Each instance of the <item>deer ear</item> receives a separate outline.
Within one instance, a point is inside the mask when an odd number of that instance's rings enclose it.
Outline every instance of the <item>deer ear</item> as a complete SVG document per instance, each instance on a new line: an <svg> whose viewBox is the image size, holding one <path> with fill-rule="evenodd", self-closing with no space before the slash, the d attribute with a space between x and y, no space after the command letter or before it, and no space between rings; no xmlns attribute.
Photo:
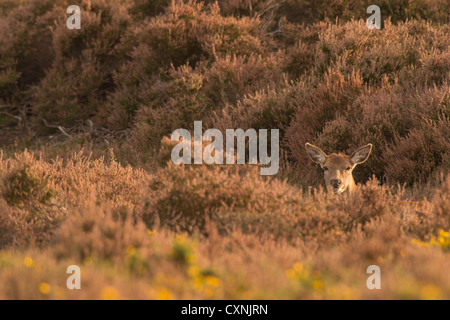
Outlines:
<svg viewBox="0 0 450 320"><path fill-rule="evenodd" d="M372 144L367 144L366 146L362 147L357 150L350 156L351 160L354 165L363 163L364 162L367 160L371 152L372 148Z"/></svg>
<svg viewBox="0 0 450 320"><path fill-rule="evenodd" d="M308 143L306 143L305 146L309 157L312 161L321 165L323 165L326 159L327 155L319 148L315 146Z"/></svg>

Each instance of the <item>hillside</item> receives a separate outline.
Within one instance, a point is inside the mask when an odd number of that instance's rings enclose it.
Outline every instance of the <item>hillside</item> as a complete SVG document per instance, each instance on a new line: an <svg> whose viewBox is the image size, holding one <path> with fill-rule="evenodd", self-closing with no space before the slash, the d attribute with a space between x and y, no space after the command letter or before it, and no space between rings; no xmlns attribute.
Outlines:
<svg viewBox="0 0 450 320"><path fill-rule="evenodd" d="M366 8L375 1L251 0L198 1L140 0L81 0L81 29L68 29L66 8L73 3L63 0L0 0L0 211L0 299L450 299L450 35L450 5L446 0L380 1L382 29L368 29ZM279 171L273 176L261 176L259 166L208 164L176 165L171 162L172 132L180 127L194 133L194 121L202 121L203 130L216 128L225 134L227 129L279 129ZM304 146L308 141L329 154L337 151L348 155L368 142L374 146L368 160L352 172L359 189L351 196L335 195L324 188L323 170L309 158ZM66 286L68 265L80 266L82 290L69 290ZM380 266L382 290L367 289L368 266Z"/></svg>

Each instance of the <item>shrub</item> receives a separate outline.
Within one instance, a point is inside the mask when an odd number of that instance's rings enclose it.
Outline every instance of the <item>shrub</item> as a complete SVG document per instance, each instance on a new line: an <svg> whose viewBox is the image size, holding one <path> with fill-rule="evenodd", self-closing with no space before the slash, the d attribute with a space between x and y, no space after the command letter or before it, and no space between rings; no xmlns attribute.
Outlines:
<svg viewBox="0 0 450 320"><path fill-rule="evenodd" d="M108 158L103 157L93 160L82 151L65 160L58 158L50 167L52 178L55 182L58 191L64 199L64 203L69 207L78 207L79 202L87 197L91 197L98 202L108 202L112 209L117 209L122 207L131 208L139 202L139 197L138 193L140 186L147 178L147 174L141 170L134 169L129 166L124 167L116 160L113 152L111 152Z"/></svg>
<svg viewBox="0 0 450 320"><path fill-rule="evenodd" d="M104 260L115 263L124 261L130 250L137 250L148 245L149 241L146 229L141 221L134 221L130 212L124 212L120 213L109 209L97 207L91 201L87 201L76 210L70 216L64 223L58 233L55 250L55 254L58 259L70 257L79 261L86 261L86 259L100 260Z"/></svg>
<svg viewBox="0 0 450 320"><path fill-rule="evenodd" d="M53 0L37 1L35 0L24 3L16 2L13 6L11 1L2 2L0 11L6 10L0 14L0 27L3 32L0 37L0 104L11 104L28 103L29 94L25 94L28 86L37 84L44 76L46 70L50 67L54 57L54 52L51 41L52 37L50 30L48 27L57 17L57 13L52 9L58 5L64 6L65 1L59 0ZM12 105L9 109L14 112Z"/></svg>
<svg viewBox="0 0 450 320"><path fill-rule="evenodd" d="M426 183L429 178L437 171L442 170L448 171L450 164L449 158L450 154L450 122L448 118L444 118L435 122L431 121L427 121L420 127L412 129L406 137L397 138L393 146L386 149L383 156L386 164L385 169L386 176L393 182L398 182L405 183L411 186L414 182L421 183Z"/></svg>
<svg viewBox="0 0 450 320"><path fill-rule="evenodd" d="M136 116L136 123L133 129L133 144L141 150L148 150L157 147L163 136L167 135L177 128L192 128L194 120L198 120L200 115L211 110L205 110L207 103L203 87L204 83L204 76L199 72L194 71L190 66L184 66L177 69L171 69L166 81L162 81L154 77L154 81L140 91L142 101L142 105L139 109Z"/></svg>
<svg viewBox="0 0 450 320"><path fill-rule="evenodd" d="M189 63L193 66L198 62L205 59L213 58L215 54L228 55L226 54L247 55L265 52L258 36L259 19L222 17L217 4L205 6L201 3L189 0L185 3L181 1L175 1L171 3L163 14L141 23L135 29L130 31L122 41L121 49L131 53L134 60L133 64L140 67L146 73L157 71L161 67L168 67L172 64L176 67Z"/></svg>
<svg viewBox="0 0 450 320"><path fill-rule="evenodd" d="M1 180L0 195L9 207L1 213L0 224L3 229L4 234L1 246L12 245L29 245L31 244L40 245L50 240L64 218L67 210L59 204L58 196L55 184L50 173L49 167L44 163L35 159L30 153L26 152L16 156L16 159L2 162L0 166L2 174ZM2 203L3 208L7 206Z"/></svg>
<svg viewBox="0 0 450 320"><path fill-rule="evenodd" d="M169 135L174 130L180 128L192 128L194 120L203 120L203 128L210 128L214 122L214 114L226 106L232 106L239 99L269 84L277 78L281 81L282 75L279 66L277 56L262 57L252 55L248 57L232 57L219 58L208 67L202 64L195 69L187 65L176 69L172 68L165 77L154 78L151 84L141 86L141 90L136 93L126 90L131 95L140 96L140 108L138 109L133 130L133 144L141 150L146 150L159 147L159 143L163 136ZM114 119L120 119L116 115Z"/></svg>
<svg viewBox="0 0 450 320"><path fill-rule="evenodd" d="M314 49L311 46L300 40L294 46L290 46L287 50L286 57L286 62L285 71L291 75L295 79L301 76L309 71L314 67L315 57Z"/></svg>
<svg viewBox="0 0 450 320"><path fill-rule="evenodd" d="M2 185L0 191L0 193L7 203L12 206L24 207L37 204L47 204L55 195L54 187L47 170L39 162L35 160L33 156L28 153L21 154L23 155L18 155L14 162L8 162L9 166L2 175Z"/></svg>
<svg viewBox="0 0 450 320"><path fill-rule="evenodd" d="M114 85L112 78L112 72L121 64L121 56L115 49L129 23L130 17L123 9L119 2L107 2L98 0L91 2L83 2L81 8L83 15L83 27L79 30L69 30L66 26L64 17L60 18L56 27L53 32L53 45L55 52L55 60L51 68L36 90L35 95L34 111L50 123L66 126L74 126L78 120L84 120L97 115L97 119L101 123L103 115L97 114L104 102L107 92L113 91Z"/></svg>
<svg viewBox="0 0 450 320"><path fill-rule="evenodd" d="M150 180L149 191L149 196L140 210L143 220L150 226L159 220L161 224L171 228L189 231L196 230L204 231L206 220L218 221L217 211L230 210L247 215L271 215L271 212L285 202L290 203L296 201L297 197L289 186L275 180L267 180L261 177L257 167L247 166L242 167L239 174L239 168L224 166L206 166L180 167L171 164L166 168L161 170Z"/></svg>
<svg viewBox="0 0 450 320"><path fill-rule="evenodd" d="M333 120L340 115L344 115L347 108L365 89L359 74L355 73L350 76L346 77L340 72L329 70L324 79L317 86L307 90L303 96L293 97L296 108L292 120L287 128L284 140L291 157L303 168L298 174L305 175L305 182L318 181L314 178L315 174L311 177L311 165L304 148L306 142L314 141L315 135L322 130L328 122ZM329 153L337 151L334 146L332 150L323 150Z"/></svg>
<svg viewBox="0 0 450 320"><path fill-rule="evenodd" d="M333 21L337 18L344 23L352 19L364 19L368 16L366 12L367 7L373 4L372 2L367 0L361 1L357 0L343 1L305 0L287 0L282 3L279 12L280 14L285 16L290 21L300 23L312 23L326 19ZM412 1L404 0L395 1L389 0L383 0L376 3L380 8L383 19L389 19L395 23L412 19L422 19L440 23L446 23L448 19L444 13L448 12L449 6L446 1L440 0L436 1L430 0L416 0Z"/></svg>
<svg viewBox="0 0 450 320"><path fill-rule="evenodd" d="M408 180L410 185L421 180L426 182L434 173L429 169L422 171L424 176L413 174L418 167L406 174L408 165L404 164L391 151L388 162L386 157L387 149L393 149L393 144L399 144L409 133L420 131L423 126L427 127L424 123L424 119L434 119L433 122L440 123L439 128L434 130L424 129L429 137L426 144L431 143L430 139L435 141L431 145L439 144L438 150L442 150L443 142L438 142L446 139L446 133L443 124L447 118L446 106L448 102L446 96L447 87L424 88L418 89L410 86L388 85L380 89L364 89L354 98L341 107L339 112L326 114L325 110L331 110L332 103L321 107L327 117L320 119L321 113L317 110L313 111L313 106L304 116L302 108L297 109L295 117L286 133L287 149L292 151L292 156L299 165L295 174L305 177L304 181L309 184L314 183L321 180L322 172L314 165L311 173L310 162L304 150L304 142L308 141L321 147L328 153L334 152L351 153L357 148L368 143L372 143L374 148L367 162L356 170L354 174L356 181L366 181L373 173L381 180L394 177L394 171L398 173L392 182L405 181L404 173L414 180ZM427 160L426 152L421 152L420 142L417 146L416 158L419 168L425 163L430 163L424 167L435 168L435 164L445 166L445 162L440 161L440 156L431 156L437 160L431 162ZM312 124L316 125L315 130L301 132L303 126L307 129L312 128ZM419 137L415 135L407 140L412 141ZM431 132L435 132L434 137L430 138ZM391 159L395 164L390 164ZM315 138L313 132L317 132Z"/></svg>
<svg viewBox="0 0 450 320"><path fill-rule="evenodd" d="M155 16L164 12L164 11L169 4L170 0L134 0L129 10L130 14L141 19L145 19L146 18Z"/></svg>
<svg viewBox="0 0 450 320"><path fill-rule="evenodd" d="M21 216L16 213L14 213L12 208L6 204L4 200L0 200L0 207L1 211L0 218L0 249L7 248L11 246L24 247L31 244L34 244L32 240L34 235L30 229L26 219L21 219Z"/></svg>
<svg viewBox="0 0 450 320"><path fill-rule="evenodd" d="M167 116L175 124L169 126L176 126L176 117L187 117L186 111L192 111L194 118L197 111L205 109L203 104L209 104L207 110L213 107L222 98L228 98L233 102L235 95L246 93L253 89L253 82L261 84L270 77L270 71L277 71L277 57L261 58L258 54L266 52L258 35L259 21L255 19L227 17L221 17L217 4L207 6L191 1L185 3L177 1L172 3L162 15L140 24L126 35L121 43L119 51L128 54L129 60L113 77L120 88L110 96L111 103L106 112L110 113L109 122L113 128L122 129L129 126L135 114L140 107L149 109L140 112L149 114L145 116L139 115L137 122L143 122L142 118L148 117L150 123L156 123L163 112L174 112L174 116ZM166 111L155 111L154 105L175 104ZM227 90L224 97L213 93L220 85L222 90ZM163 136L158 133L155 138L158 143ZM164 134L168 134L168 129L164 128ZM194 95L199 90L201 94ZM174 101L169 101L175 96Z"/></svg>
<svg viewBox="0 0 450 320"><path fill-rule="evenodd" d="M232 128L241 128L245 130L252 128L256 130L261 129L280 129L282 133L290 122L296 106L295 101L297 95L302 94L304 89L303 84L293 85L285 81L273 88L269 88L252 93L245 96L234 105L230 104L226 105L222 110L213 113L213 126L223 131Z"/></svg>
<svg viewBox="0 0 450 320"><path fill-rule="evenodd" d="M421 299L450 297L449 267L449 155L450 145L448 0L379 1L384 21L382 30L368 30L365 25L367 1L254 0L194 1L142 0L82 1L82 30L66 30L67 0L0 0L0 101L0 145L6 148L0 161L0 298L26 299L170 298L181 299L349 299ZM176 128L191 128L194 120L202 120L204 128L281 129L280 175L262 178L258 166L197 165L175 166L169 162L174 144L167 136ZM327 193L319 185L324 173L308 159L304 146L308 140L326 151L349 153L369 142L375 146L368 160L353 172L359 188L349 196ZM60 272L73 263L82 266L83 290L61 290L68 276ZM383 290L366 290L366 267L375 264L383 269ZM20 140L10 118L18 120L30 139ZM40 135L64 125L69 134L51 137ZM15 152L26 146L33 148L34 152Z"/></svg>
<svg viewBox="0 0 450 320"><path fill-rule="evenodd" d="M392 82L410 67L418 67L422 65L419 56L434 50L439 53L445 51L445 46L442 46L441 40L446 37L443 33L447 27L443 26L431 27L428 23L421 21L409 21L396 26L388 23L382 32L373 32L365 27L363 21L354 21L341 26L330 25L329 32L322 34L316 48L317 72L324 72L330 65L335 65L338 70L347 75L352 73L355 69L359 70L364 82L371 84L380 84L383 77L387 77ZM402 77L399 79L406 82L410 81L411 77ZM389 42L395 39L395 43Z"/></svg>
<svg viewBox="0 0 450 320"><path fill-rule="evenodd" d="M407 228L415 229L419 221L413 205L400 201L401 193L394 195L394 190L380 186L376 180L370 181L351 197L338 197L319 192L313 195L304 196L286 183L275 179L271 180L264 179L252 168L242 167L243 171L225 166L208 166L180 167L169 164L167 168L161 170L151 179L146 198L138 209L138 213L151 229L155 223L177 230L193 232L197 230L208 235L211 231L207 224L212 222L223 235L233 230L240 230L245 233L251 233L295 242L299 239L309 245L327 246L349 240L351 235L360 232L366 233L366 226L377 223L383 219L393 219L399 229ZM397 215L403 211L406 217Z"/></svg>

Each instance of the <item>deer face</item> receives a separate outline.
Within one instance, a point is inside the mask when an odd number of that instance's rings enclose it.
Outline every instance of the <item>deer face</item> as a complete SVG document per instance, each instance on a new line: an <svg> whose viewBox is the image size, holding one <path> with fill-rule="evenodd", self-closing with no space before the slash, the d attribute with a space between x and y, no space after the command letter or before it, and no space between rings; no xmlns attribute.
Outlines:
<svg viewBox="0 0 450 320"><path fill-rule="evenodd" d="M339 154L326 155L321 149L306 142L306 149L309 156L312 161L319 164L324 171L324 178L327 189L339 194L345 192L345 191L352 192L356 187L352 174L354 168L358 165L366 161L370 154L373 146L369 144L357 150L350 156Z"/></svg>

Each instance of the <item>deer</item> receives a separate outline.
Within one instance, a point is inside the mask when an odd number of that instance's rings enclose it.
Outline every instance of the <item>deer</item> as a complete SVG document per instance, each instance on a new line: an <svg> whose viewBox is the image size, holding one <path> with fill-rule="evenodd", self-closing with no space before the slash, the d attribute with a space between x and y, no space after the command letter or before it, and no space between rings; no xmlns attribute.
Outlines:
<svg viewBox="0 0 450 320"><path fill-rule="evenodd" d="M372 150L372 144L368 144L354 151L350 156L344 154L340 154L333 153L328 155L319 148L307 142L305 145L309 158L315 163L320 165L324 172L324 177L327 190L331 191L337 194L341 194L345 193L352 194L356 189L356 184L353 178L352 172L357 165L365 162L368 158Z"/></svg>

